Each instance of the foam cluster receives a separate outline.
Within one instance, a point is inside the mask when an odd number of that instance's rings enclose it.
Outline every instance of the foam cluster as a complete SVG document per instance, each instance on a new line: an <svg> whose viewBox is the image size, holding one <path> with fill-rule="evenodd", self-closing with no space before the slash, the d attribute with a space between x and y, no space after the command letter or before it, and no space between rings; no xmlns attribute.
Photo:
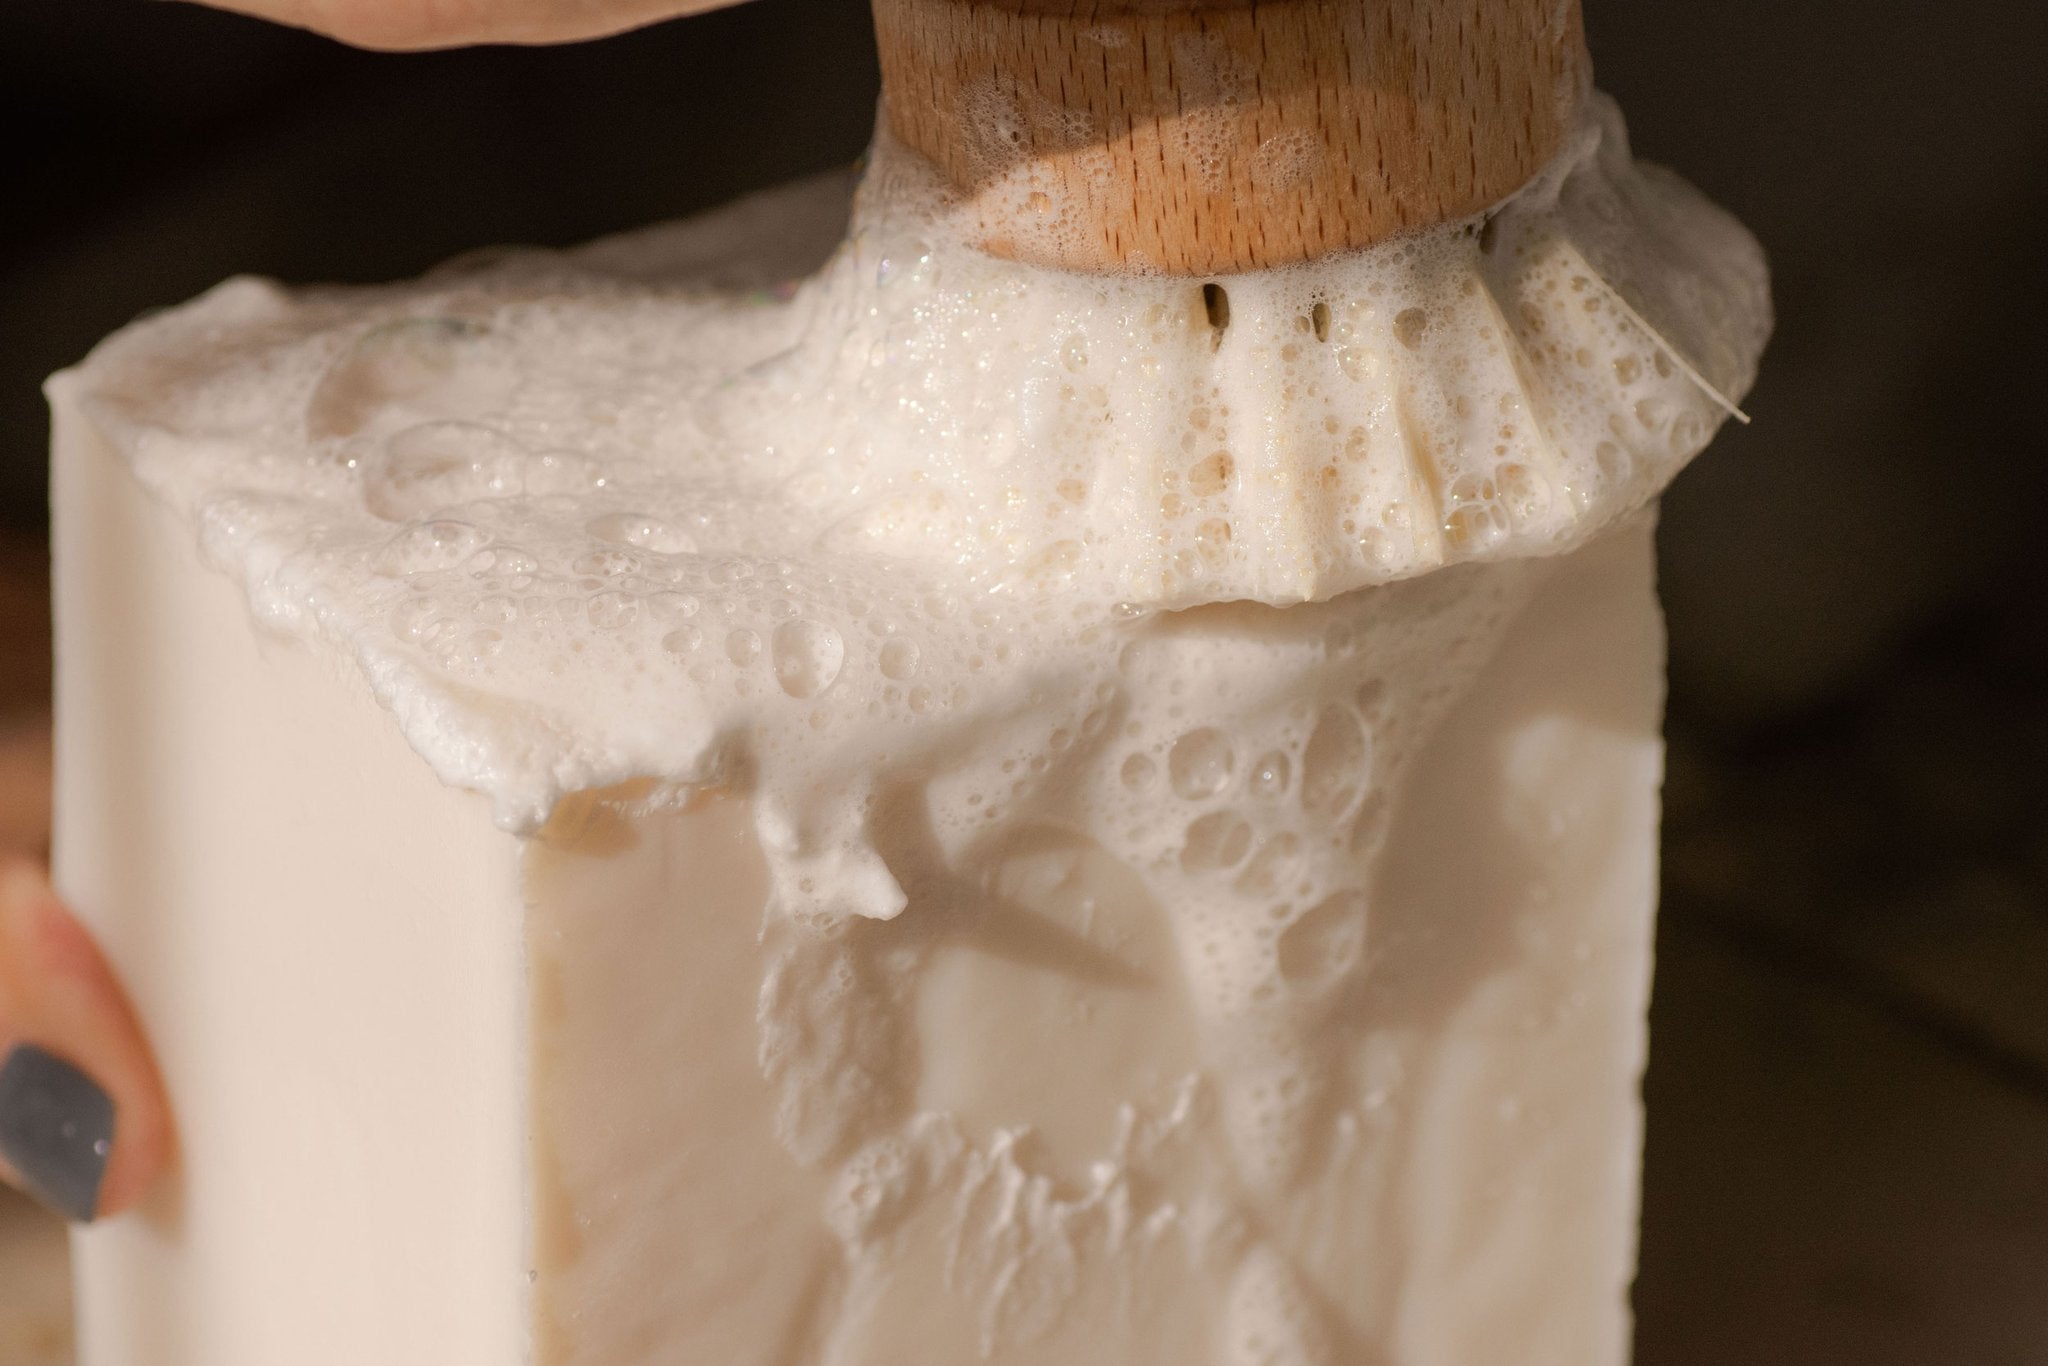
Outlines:
<svg viewBox="0 0 2048 1366"><path fill-rule="evenodd" d="M1748 386L1770 320L1761 257L1742 229L1674 178L1633 164L1612 105L1595 96L1568 146L1536 181L1482 217L1287 270L1209 280L1061 275L981 255L930 169L881 135L847 229L848 178L810 180L690 221L559 253L520 251L461 261L401 287L293 291L247 278L129 328L64 377L147 486L193 522L214 562L242 579L261 622L347 652L442 779L489 795L507 828L536 830L566 795L638 781L652 803L710 784L749 792L791 948L764 993L763 1065L785 1094L783 1141L803 1160L888 1151L896 1078L862 1052L862 1012L913 987L857 993L849 926L914 906L932 867L1001 869L1018 831L1062 830L1129 872L1172 924L1236 1184L1260 1193L1298 1180L1328 1077L1322 1022L1359 973L1373 867L1403 773L1551 558L1647 505ZM850 1241L879 1237L875 1183L849 1179L835 1224ZM1258 1317L1286 1296L1259 1292L1234 1312L1251 1362L1280 1331ZM927 1136L924 1165L967 1162L957 1141Z"/></svg>
<svg viewBox="0 0 2048 1366"><path fill-rule="evenodd" d="M1095 651L1153 613L1212 603L1317 601L1454 563L1544 556L1570 548L1654 497L1745 391L1770 320L1760 255L1744 230L1674 178L1632 164L1613 106L1597 98L1568 147L1534 183L1483 217L1300 267L1208 281L1062 275L991 258L969 247L930 168L881 136L845 241L811 277L791 282L840 239L845 179L809 181L698 219L563 253L515 252L457 262L410 286L296 291L245 278L119 334L72 377L146 484L195 519L217 561L244 579L260 618L349 648L443 778L491 794L508 825L533 827L563 792L649 774L705 782L721 737L871 735L881 717L919 729L1050 664L1046 645L1092 631Z"/></svg>

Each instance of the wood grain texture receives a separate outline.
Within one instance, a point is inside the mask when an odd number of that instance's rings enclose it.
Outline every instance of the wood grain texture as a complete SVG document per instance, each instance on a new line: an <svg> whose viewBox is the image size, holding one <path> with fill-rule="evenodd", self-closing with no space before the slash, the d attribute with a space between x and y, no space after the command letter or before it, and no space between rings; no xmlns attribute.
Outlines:
<svg viewBox="0 0 2048 1366"><path fill-rule="evenodd" d="M874 0L888 122L896 137L938 164L950 185L972 202L983 247L996 254L1081 271L1143 268L1196 277L1293 263L1477 212L1523 184L1558 146L1590 75L1578 0Z"/></svg>

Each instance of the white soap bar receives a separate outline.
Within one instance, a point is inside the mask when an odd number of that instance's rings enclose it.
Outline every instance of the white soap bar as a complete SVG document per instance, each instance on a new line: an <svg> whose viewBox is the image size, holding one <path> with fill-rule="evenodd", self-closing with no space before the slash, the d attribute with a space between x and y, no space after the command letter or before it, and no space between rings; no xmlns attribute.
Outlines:
<svg viewBox="0 0 2048 1366"><path fill-rule="evenodd" d="M1768 318L1754 243L1680 184L1633 168L1610 107L1598 102L1554 168L1488 217L1310 268L1229 280L1230 324L1218 332L1189 281L1046 276L966 249L923 172L883 140L847 245L801 287L773 288L838 234L843 192L814 184L637 238L456 268L392 290L290 293L244 280L130 330L55 382L60 880L130 980L180 1110L180 1171L144 1212L79 1239L86 1364L429 1363L1189 1366L1597 1366L1625 1361L1660 751L1661 649L1645 506L1748 382Z"/></svg>
<svg viewBox="0 0 2048 1366"><path fill-rule="evenodd" d="M438 784L356 679L300 645L259 639L232 584L198 564L181 525L148 500L87 430L62 428L63 881L124 966L181 1108L179 1176L144 1212L79 1238L83 1360L217 1366L317 1363L944 1362L1096 1363L1305 1361L1588 1366L1625 1360L1655 840L1661 640L1643 520L1553 565L1402 791L1360 944L1333 953L1371 966L1323 1008L1345 1017L1319 1036L1313 1149L1272 1189L1230 1175L1232 1146L1176 957L1171 916L1090 841L1048 829L931 874L976 892L855 926L813 976L781 982L814 1028L869 1036L794 1044L852 1054L811 1085L869 1085L868 1131L908 1137L864 1161L798 1160L777 1136L786 1096L760 1068L763 977L782 946L760 934L768 879L739 798L637 817L595 793L525 840L493 827L485 800ZM1325 971L1308 949L1294 981Z"/></svg>

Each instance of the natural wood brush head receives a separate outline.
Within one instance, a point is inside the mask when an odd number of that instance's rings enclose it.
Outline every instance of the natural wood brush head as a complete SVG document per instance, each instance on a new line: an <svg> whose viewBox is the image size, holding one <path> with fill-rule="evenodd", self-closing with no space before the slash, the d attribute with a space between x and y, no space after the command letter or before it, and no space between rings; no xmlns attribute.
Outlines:
<svg viewBox="0 0 2048 1366"><path fill-rule="evenodd" d="M993 254L1076 271L1143 269L1199 277L1290 264L1474 214L1524 184L1558 148L1590 77L1578 0L874 0L888 126L898 139L933 161L973 211L981 245Z"/></svg>

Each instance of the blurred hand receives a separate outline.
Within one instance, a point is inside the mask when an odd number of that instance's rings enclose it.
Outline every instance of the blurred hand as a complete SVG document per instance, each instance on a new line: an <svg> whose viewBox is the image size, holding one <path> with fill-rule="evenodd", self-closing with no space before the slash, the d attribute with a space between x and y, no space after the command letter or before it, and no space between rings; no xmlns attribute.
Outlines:
<svg viewBox="0 0 2048 1366"><path fill-rule="evenodd" d="M222 8L307 29L362 47L383 50L423 50L475 44L546 44L600 37L674 17L721 7L739 0L207 0Z"/></svg>
<svg viewBox="0 0 2048 1366"><path fill-rule="evenodd" d="M0 1176L71 1220L88 1221L130 1208L167 1165L171 1149L170 1116L157 1073L132 1011L95 943L55 897L41 868L24 859L0 863Z"/></svg>

